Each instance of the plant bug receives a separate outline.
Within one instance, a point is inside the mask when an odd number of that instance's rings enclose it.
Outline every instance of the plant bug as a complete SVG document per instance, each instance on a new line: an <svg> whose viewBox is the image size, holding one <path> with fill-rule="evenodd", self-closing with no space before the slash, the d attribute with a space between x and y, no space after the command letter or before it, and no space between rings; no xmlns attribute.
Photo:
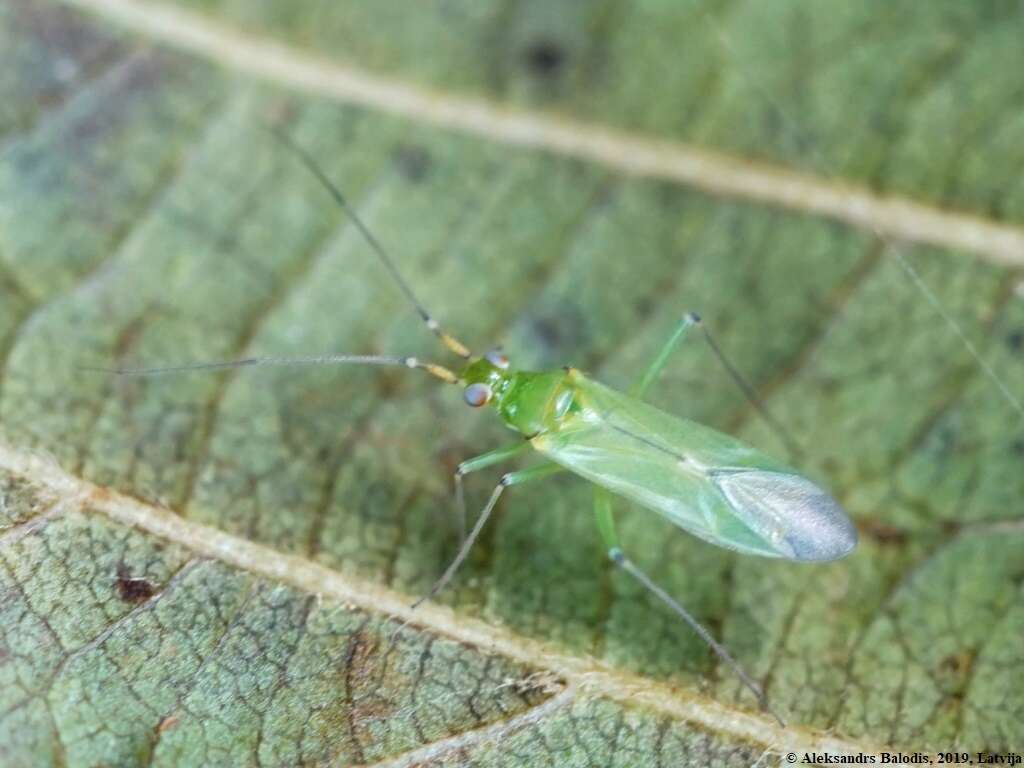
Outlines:
<svg viewBox="0 0 1024 768"><path fill-rule="evenodd" d="M430 331L464 363L456 370L412 357L333 354L297 357L261 357L154 368L124 368L108 371L123 375L151 375L252 366L338 364L397 366L421 370L446 383L462 387L464 403L474 408L492 407L505 425L524 439L461 462L454 475L456 502L462 521L465 517L463 476L534 451L546 460L541 465L504 474L451 563L431 589L416 605L438 593L451 580L478 538L505 489L569 471L593 483L596 521L611 561L686 622L738 676L766 711L772 712L761 689L719 642L678 602L650 578L623 552L614 526L612 494L640 504L707 542L743 553L801 561L827 561L844 557L856 547L857 531L840 505L825 491L793 469L730 436L694 422L672 416L643 401L643 397L680 342L694 328L702 329L712 351L768 421L748 386L722 354L696 313L685 314L679 325L627 395L604 386L572 367L547 371L517 371L499 350L477 355L441 327L416 296L390 256L311 156L284 134L274 130L276 137L297 156L351 219Z"/></svg>

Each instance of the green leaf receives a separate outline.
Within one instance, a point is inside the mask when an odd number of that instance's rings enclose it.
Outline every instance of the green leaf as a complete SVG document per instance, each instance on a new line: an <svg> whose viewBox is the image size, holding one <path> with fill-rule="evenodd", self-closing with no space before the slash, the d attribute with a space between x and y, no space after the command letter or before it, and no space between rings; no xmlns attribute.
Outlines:
<svg viewBox="0 0 1024 768"><path fill-rule="evenodd" d="M691 3L263 2L154 4L125 0L7 0L0 9L0 761L5 765L313 765L644 766L786 764L786 754L1024 750L1024 564L1020 419L902 267L910 264L1011 392L1022 391L1024 318L1016 271L1024 262L1022 134L1014 67L1023 19L1015 4L766 2L704 8ZM491 415L465 409L457 393L403 370L307 368L119 379L87 367L342 351L441 355L357 232L265 126L282 125L345 191L437 316L476 351L500 342L520 367L574 365L625 388L687 310L697 310L804 450L791 460L837 493L858 524L862 544L847 561L805 566L736 556L696 541L640 508L619 510L624 548L719 636L790 723L780 728L687 629L610 566L592 521L589 487L571 476L510 492L453 585L438 601L410 610L457 551L449 478L457 462L510 440ZM786 455L700 343L686 345L651 392L652 402ZM470 503L481 506L501 469L468 478Z"/></svg>

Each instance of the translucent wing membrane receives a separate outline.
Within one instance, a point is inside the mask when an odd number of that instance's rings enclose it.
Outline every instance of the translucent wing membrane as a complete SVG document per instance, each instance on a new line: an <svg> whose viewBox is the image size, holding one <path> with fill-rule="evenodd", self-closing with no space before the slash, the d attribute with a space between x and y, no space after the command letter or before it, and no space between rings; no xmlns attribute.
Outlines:
<svg viewBox="0 0 1024 768"><path fill-rule="evenodd" d="M661 514L680 527L713 544L746 553L797 560L832 560L848 554L856 544L856 531L842 508L824 491L797 472L732 437L674 416L578 375L575 408L563 420L560 429L536 437L532 443L542 454L589 480Z"/></svg>
<svg viewBox="0 0 1024 768"><path fill-rule="evenodd" d="M712 473L712 480L738 517L753 531L762 538L773 543L778 554L791 559L812 561L838 559L848 554L856 546L856 531L845 512L830 495L800 475L756 470L720 471Z"/></svg>

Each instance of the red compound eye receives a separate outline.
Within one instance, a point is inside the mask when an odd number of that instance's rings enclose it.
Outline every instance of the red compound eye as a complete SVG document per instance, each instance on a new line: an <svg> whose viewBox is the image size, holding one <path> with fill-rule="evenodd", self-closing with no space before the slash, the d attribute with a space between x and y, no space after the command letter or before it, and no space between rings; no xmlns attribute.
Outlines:
<svg viewBox="0 0 1024 768"><path fill-rule="evenodd" d="M488 403L492 397L492 390L488 385L480 383L475 383L466 387L464 391L464 398L467 404L473 407L480 407Z"/></svg>
<svg viewBox="0 0 1024 768"><path fill-rule="evenodd" d="M503 370L508 369L510 362L507 356L497 350L492 350L485 355L486 360L496 367Z"/></svg>

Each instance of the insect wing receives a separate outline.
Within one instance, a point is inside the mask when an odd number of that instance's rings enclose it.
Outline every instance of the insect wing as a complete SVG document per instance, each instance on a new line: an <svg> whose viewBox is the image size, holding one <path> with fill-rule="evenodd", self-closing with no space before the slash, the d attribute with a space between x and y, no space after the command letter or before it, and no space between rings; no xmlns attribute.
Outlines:
<svg viewBox="0 0 1024 768"><path fill-rule="evenodd" d="M563 417L561 429L535 437L533 443L538 451L582 477L660 513L680 527L711 543L746 553L800 560L831 560L846 555L856 543L856 532L843 509L824 491L797 472L736 439L699 424L669 415L643 402L577 375L574 407Z"/></svg>

